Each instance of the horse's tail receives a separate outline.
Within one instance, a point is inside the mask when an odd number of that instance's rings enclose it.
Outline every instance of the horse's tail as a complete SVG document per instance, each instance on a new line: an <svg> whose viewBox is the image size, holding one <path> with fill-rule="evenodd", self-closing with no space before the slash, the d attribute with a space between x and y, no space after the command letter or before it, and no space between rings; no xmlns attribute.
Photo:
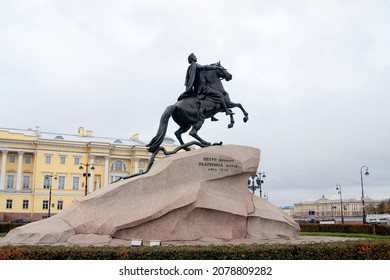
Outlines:
<svg viewBox="0 0 390 280"><path fill-rule="evenodd" d="M163 141L167 131L168 125L169 120L173 113L176 107L175 105L171 105L166 108L166 109L162 115L160 120L160 124L156 135L146 146L148 147L148 151L152 153L154 153L160 146Z"/></svg>

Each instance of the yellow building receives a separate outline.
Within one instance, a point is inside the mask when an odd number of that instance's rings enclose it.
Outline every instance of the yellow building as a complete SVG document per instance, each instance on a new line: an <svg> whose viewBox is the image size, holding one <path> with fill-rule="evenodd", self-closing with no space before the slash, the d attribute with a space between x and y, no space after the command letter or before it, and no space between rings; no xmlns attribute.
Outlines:
<svg viewBox="0 0 390 280"><path fill-rule="evenodd" d="M15 218L27 218L31 220L38 220L57 213L66 208L76 200L91 192L108 185L121 177L137 173L146 169L151 154L147 150L144 143L135 135L129 139L121 139L102 137L94 137L92 131L79 127L77 135L42 132L37 129L16 129L0 128L0 221L8 222ZM163 144L168 151L176 148L173 138L166 138Z"/></svg>

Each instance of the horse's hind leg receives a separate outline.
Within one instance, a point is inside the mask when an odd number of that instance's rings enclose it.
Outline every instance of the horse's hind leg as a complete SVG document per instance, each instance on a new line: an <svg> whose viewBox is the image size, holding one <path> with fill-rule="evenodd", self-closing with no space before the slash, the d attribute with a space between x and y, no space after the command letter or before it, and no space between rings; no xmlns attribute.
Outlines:
<svg viewBox="0 0 390 280"><path fill-rule="evenodd" d="M212 144L202 139L197 133L201 128L204 122L204 119L199 120L197 123L193 125L191 130L189 134L200 142L202 144L208 146Z"/></svg>
<svg viewBox="0 0 390 280"><path fill-rule="evenodd" d="M184 143L182 139L181 135L186 132L191 128L191 125L189 125L184 127L180 126L180 127L175 133L176 138L177 138L182 146Z"/></svg>

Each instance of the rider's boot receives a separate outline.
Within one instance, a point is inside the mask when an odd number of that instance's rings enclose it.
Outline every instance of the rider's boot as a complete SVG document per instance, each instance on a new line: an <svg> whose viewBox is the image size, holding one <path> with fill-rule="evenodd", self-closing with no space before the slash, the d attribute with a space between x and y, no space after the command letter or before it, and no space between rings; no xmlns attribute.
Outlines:
<svg viewBox="0 0 390 280"><path fill-rule="evenodd" d="M234 115L234 113L229 109L228 108L226 104L225 100L223 96L221 96L222 103L224 107L226 114L227 115Z"/></svg>
<svg viewBox="0 0 390 280"><path fill-rule="evenodd" d="M211 117L211 121L219 121L219 119L218 119L213 116Z"/></svg>
<svg viewBox="0 0 390 280"><path fill-rule="evenodd" d="M234 115L234 113L229 109L228 108L226 105L225 99L224 101L223 99L223 104L225 109L226 115Z"/></svg>
<svg viewBox="0 0 390 280"><path fill-rule="evenodd" d="M234 115L234 111L233 113L230 109L226 109L226 115Z"/></svg>

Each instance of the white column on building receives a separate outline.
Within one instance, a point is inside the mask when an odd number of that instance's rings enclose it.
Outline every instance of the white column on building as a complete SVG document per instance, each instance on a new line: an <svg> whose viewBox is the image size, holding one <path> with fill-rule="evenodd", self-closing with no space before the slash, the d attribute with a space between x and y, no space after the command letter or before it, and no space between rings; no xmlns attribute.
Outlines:
<svg viewBox="0 0 390 280"><path fill-rule="evenodd" d="M8 151L4 150L2 150L2 164L1 168L0 183L0 191L4 191L5 190L5 186L6 170L7 155Z"/></svg>
<svg viewBox="0 0 390 280"><path fill-rule="evenodd" d="M33 160L34 164L33 166L33 170L37 170L37 156L38 152L36 151L34 151L33 154ZM31 187L33 194L35 191L35 182L36 176L30 176L33 177L30 179L32 179L31 183Z"/></svg>
<svg viewBox="0 0 390 280"><path fill-rule="evenodd" d="M90 166L88 171L90 174L89 180L88 183L88 193L91 193L93 191L94 183L94 170L90 167L92 167L92 164L94 164L94 160L95 156L94 155L90 155L89 158L90 159L89 164Z"/></svg>
<svg viewBox="0 0 390 280"><path fill-rule="evenodd" d="M109 156L105 156L104 174L104 186L107 186L109 183Z"/></svg>
<svg viewBox="0 0 390 280"><path fill-rule="evenodd" d="M134 157L134 174L138 173L139 167L139 159L138 157Z"/></svg>
<svg viewBox="0 0 390 280"><path fill-rule="evenodd" d="M22 187L22 177L23 169L22 171L23 158L24 152L18 152L18 161L17 174L16 187L16 191L21 191Z"/></svg>

